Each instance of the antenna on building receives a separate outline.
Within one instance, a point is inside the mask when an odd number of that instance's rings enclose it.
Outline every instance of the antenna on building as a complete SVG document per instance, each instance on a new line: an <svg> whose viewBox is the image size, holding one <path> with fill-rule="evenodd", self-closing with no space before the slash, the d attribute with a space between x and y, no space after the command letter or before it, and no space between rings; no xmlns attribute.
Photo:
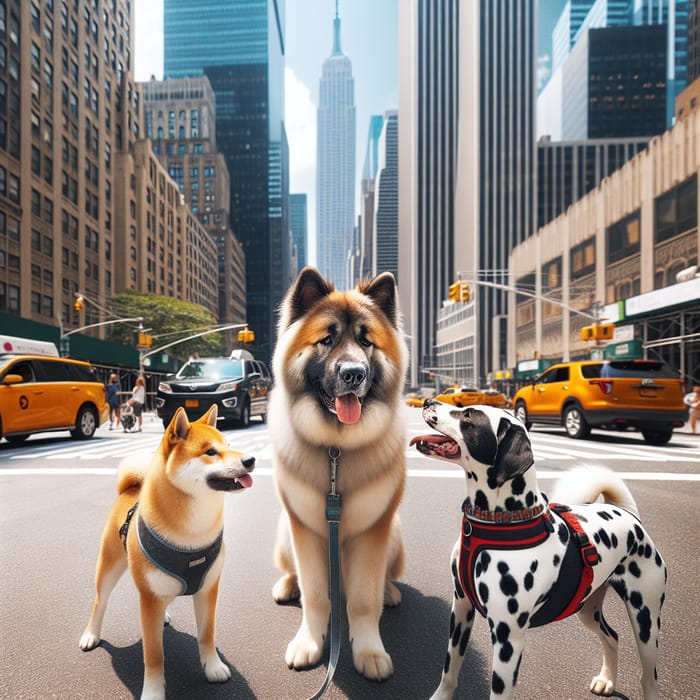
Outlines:
<svg viewBox="0 0 700 700"><path fill-rule="evenodd" d="M342 52L340 42L340 25L339 10L338 6L339 4L339 0L336 0L336 11L334 21L334 35L333 54L341 54Z"/></svg>

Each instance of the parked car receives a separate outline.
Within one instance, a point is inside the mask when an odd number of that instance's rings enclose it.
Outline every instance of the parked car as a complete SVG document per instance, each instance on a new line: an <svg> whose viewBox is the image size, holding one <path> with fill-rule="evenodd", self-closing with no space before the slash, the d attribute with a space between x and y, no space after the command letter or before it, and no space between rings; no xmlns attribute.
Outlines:
<svg viewBox="0 0 700 700"><path fill-rule="evenodd" d="M259 416L266 422L268 395L272 385L271 375L265 363L255 359L250 352L243 350L234 350L230 357L206 358L192 358L181 367L177 373L159 383L156 399L157 414L167 426L178 407L182 406L191 421L201 417L215 402L218 406L218 419L227 424L235 422L245 428L249 425L251 416Z"/></svg>
<svg viewBox="0 0 700 700"><path fill-rule="evenodd" d="M683 383L678 374L661 360L611 360L607 361L578 361L555 364L516 393L513 399L514 413L529 430L532 423L562 425L571 438L586 438L593 427L621 431L630 430L641 431L646 443L663 446L671 439L673 428L682 426L687 419L688 410L683 401Z"/></svg>
<svg viewBox="0 0 700 700"><path fill-rule="evenodd" d="M0 356L0 436L11 442L21 442L33 433L39 432L69 430L75 439L88 439L92 437L97 427L108 420L109 414L104 383L98 380L93 367L88 363L59 357L54 344L2 336L2 350ZM18 354L13 351L21 347L29 347L33 344L35 352Z"/></svg>
<svg viewBox="0 0 700 700"><path fill-rule="evenodd" d="M434 398L437 400L445 403L449 403L461 408L461 407L478 404L502 407L508 407L509 403L507 397L502 393L491 389L483 390L463 386L461 387L450 387Z"/></svg>

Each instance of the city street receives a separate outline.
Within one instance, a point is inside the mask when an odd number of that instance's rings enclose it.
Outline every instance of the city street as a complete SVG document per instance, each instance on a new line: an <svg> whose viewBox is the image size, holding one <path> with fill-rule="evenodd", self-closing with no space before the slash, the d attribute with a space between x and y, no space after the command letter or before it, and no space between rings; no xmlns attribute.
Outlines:
<svg viewBox="0 0 700 700"><path fill-rule="evenodd" d="M94 594L94 569L102 528L116 491L115 471L120 459L134 449L153 449L164 432L160 421L148 413L142 433L128 434L101 427L92 440L78 443L63 433L36 435L18 447L0 441L0 564L4 583L0 600L0 698L120 699L140 696L143 667L136 590L127 574L112 594L103 627L100 647L83 653L77 643L89 616ZM325 676L325 664L301 673L287 669L283 655L301 620L300 608L276 606L270 594L278 575L271 558L279 506L273 487L268 427L255 419L250 429L225 431L231 445L258 458L251 491L226 496L225 534L227 557L218 609L218 648L234 674L227 684L209 686L199 665L191 599L179 598L170 606L171 625L164 631L168 698L305 699L316 691ZM697 553L697 505L700 501L700 437L679 431L665 447L649 447L638 434L593 433L589 441L570 440L561 430L537 428L532 435L540 486L545 493L559 472L583 464L603 464L625 475L645 522L670 570L662 624L658 670L661 699L690 700L698 697L700 682L696 650L700 637L700 570ZM417 700L429 697L439 682L447 644L451 595L450 552L460 527L460 506L465 495L464 474L407 448L408 482L401 509L407 557L405 574L399 585L404 603L384 613L381 626L385 646L393 659L395 676L381 685L366 680L353 670L346 621L339 668L326 698ZM518 698L569 700L592 698L587 687L602 663L597 640L574 617L530 632L518 684ZM455 698L486 699L490 694L490 637L485 620L477 619ZM605 616L620 635L620 662L617 698L641 699L640 664L622 601L610 593ZM426 431L418 408L405 408L409 437Z"/></svg>

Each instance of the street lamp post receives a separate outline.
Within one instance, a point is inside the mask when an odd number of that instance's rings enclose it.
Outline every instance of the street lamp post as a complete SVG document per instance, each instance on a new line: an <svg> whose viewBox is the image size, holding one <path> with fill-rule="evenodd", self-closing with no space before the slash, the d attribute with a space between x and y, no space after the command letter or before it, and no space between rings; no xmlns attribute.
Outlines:
<svg viewBox="0 0 700 700"><path fill-rule="evenodd" d="M76 333L92 328L118 323L138 322L141 323L143 319L142 317L135 317L131 318L121 318L95 323L83 326L64 333L62 323L60 327L60 354L65 357L69 354L70 346L69 336Z"/></svg>
<svg viewBox="0 0 700 700"><path fill-rule="evenodd" d="M238 323L236 324L231 324L214 328L192 335L186 337L158 347L144 353L140 353L139 362L139 370L141 375L143 375L143 370L144 360L148 357L180 343L184 342L213 333L240 328L248 328L248 323Z"/></svg>

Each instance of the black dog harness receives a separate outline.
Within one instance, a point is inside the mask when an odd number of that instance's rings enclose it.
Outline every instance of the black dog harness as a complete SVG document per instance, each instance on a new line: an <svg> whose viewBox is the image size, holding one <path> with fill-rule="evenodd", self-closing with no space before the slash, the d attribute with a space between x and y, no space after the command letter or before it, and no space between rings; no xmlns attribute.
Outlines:
<svg viewBox="0 0 700 700"><path fill-rule="evenodd" d="M458 574L463 591L482 616L486 617L486 610L477 597L474 577L476 560L483 549L498 550L527 549L542 543L555 532L553 512L561 517L569 530L570 536L556 583L548 593L545 603L529 620L529 627L539 626L567 617L580 609L583 600L590 590L593 574L592 566L598 562L597 551L568 507L552 504L547 511L543 506L516 511L484 511L475 507L466 499L463 505L462 537L459 557Z"/></svg>
<svg viewBox="0 0 700 700"><path fill-rule="evenodd" d="M148 527L142 518L137 517L137 537L141 550L151 563L165 573L177 579L182 584L182 589L178 595L191 595L199 591L206 575L220 553L223 540L223 529L212 543L205 548L197 549L181 548L169 543L158 535L155 531ZM129 525L137 507L138 502L128 511L126 519L119 532L125 548Z"/></svg>

